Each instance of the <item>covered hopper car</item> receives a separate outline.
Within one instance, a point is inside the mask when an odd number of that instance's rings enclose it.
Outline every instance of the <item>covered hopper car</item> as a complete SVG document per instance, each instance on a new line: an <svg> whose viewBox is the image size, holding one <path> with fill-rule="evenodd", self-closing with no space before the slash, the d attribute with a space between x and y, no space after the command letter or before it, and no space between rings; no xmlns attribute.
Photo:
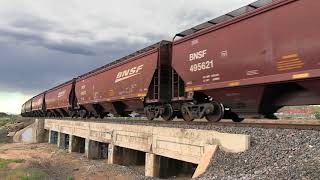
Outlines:
<svg viewBox="0 0 320 180"><path fill-rule="evenodd" d="M75 80L71 80L47 91L45 94L46 114L46 116L51 117L66 117L73 116L72 112L73 112L74 107L75 103L75 97L74 92Z"/></svg>
<svg viewBox="0 0 320 180"><path fill-rule="evenodd" d="M76 80L75 91L77 99L77 114L83 118L92 116L99 117L103 117L110 113L122 116L127 116L133 111L142 113L146 110L147 114L154 113L161 115L165 111L161 110L164 105L169 102L170 98L168 94L170 83L170 57L171 43L167 41L162 41L153 45L136 52L119 60L88 73L81 76ZM149 109L155 110L152 113Z"/></svg>
<svg viewBox="0 0 320 180"><path fill-rule="evenodd" d="M188 121L205 116L210 121L219 121L222 117L231 118L235 121L241 121L242 117L262 115L274 119L274 114L280 107L296 105L319 104L320 100L320 83L319 79L320 71L320 21L313 21L320 18L320 14L316 7L320 7L320 2L315 0L283 0L274 2L261 8L257 7L268 1L259 1L250 5L232 12L203 24L188 31L183 32L177 35L185 37L174 42L173 47L172 66L178 76L174 76L173 82L181 79L178 84L173 86L174 95L173 102L180 102L176 110L181 110L183 118ZM204 26L208 27L203 30L193 31ZM179 87L185 88L179 91Z"/></svg>
<svg viewBox="0 0 320 180"><path fill-rule="evenodd" d="M239 123L244 117L261 116L268 118L275 118L274 113L283 106L320 104L320 21L316 20L320 18L320 1L314 0L260 0L251 4L177 34L172 42L162 41L100 68L78 77L73 80L39 95L25 103L22 107L22 116L49 116L64 117L68 116L86 118L94 116L103 118L109 113L121 116L127 116L132 112L144 113L150 120L160 116L165 120L171 120L178 117L188 121L205 117L209 121L218 121L223 118L228 118Z"/></svg>

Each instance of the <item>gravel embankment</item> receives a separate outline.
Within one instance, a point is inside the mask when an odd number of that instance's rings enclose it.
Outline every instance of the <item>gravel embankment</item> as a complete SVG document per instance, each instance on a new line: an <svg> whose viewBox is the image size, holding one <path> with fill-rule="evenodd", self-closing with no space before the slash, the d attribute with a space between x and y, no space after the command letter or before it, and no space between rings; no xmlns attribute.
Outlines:
<svg viewBox="0 0 320 180"><path fill-rule="evenodd" d="M236 154L232 154L219 151L212 161L209 170L199 179L320 179L320 131L293 130L285 129L286 130L276 129L246 128L225 128L221 131L226 131L236 133L247 134L251 135L251 147L247 152Z"/></svg>

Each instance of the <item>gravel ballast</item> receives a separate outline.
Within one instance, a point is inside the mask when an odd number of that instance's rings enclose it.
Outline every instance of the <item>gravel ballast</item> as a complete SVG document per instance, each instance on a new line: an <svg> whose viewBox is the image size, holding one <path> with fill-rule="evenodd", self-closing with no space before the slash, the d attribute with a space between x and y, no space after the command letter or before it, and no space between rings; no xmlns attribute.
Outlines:
<svg viewBox="0 0 320 180"><path fill-rule="evenodd" d="M235 129L234 133L247 134L251 136L251 146L249 150L245 152L236 154L226 153L220 150L212 161L208 170L200 179L320 179L320 133L317 131L297 130L287 129L273 129L251 128L242 128L240 129Z"/></svg>

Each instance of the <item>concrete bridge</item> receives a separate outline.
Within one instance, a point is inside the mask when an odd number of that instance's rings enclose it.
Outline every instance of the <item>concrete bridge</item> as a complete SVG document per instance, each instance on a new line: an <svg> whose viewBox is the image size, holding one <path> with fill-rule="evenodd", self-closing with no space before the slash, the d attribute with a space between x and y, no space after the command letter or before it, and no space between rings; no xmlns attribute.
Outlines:
<svg viewBox="0 0 320 180"><path fill-rule="evenodd" d="M132 125L108 122L92 122L65 120L46 119L39 119L35 121L36 136L42 140L46 135L41 136L39 132L46 132L48 141L51 144L56 143L59 148L68 149L70 153L73 152L85 153L87 158L94 159L105 158L109 164L119 164L123 165L132 164L138 164L145 165L145 176L158 177L166 171L170 171L172 164L182 166L182 169L190 169L190 167L194 167L193 177L196 177L204 173L211 159L218 149L224 151L232 153L239 153L248 150L250 143L250 137L246 135L222 133L208 130L186 129L137 125Z"/></svg>

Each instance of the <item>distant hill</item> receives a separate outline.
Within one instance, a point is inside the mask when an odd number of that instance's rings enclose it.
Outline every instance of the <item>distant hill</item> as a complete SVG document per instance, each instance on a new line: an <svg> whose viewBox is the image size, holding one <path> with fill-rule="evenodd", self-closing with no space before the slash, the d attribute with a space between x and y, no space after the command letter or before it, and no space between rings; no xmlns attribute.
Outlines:
<svg viewBox="0 0 320 180"><path fill-rule="evenodd" d="M9 115L6 113L0 112L0 117L5 117Z"/></svg>

